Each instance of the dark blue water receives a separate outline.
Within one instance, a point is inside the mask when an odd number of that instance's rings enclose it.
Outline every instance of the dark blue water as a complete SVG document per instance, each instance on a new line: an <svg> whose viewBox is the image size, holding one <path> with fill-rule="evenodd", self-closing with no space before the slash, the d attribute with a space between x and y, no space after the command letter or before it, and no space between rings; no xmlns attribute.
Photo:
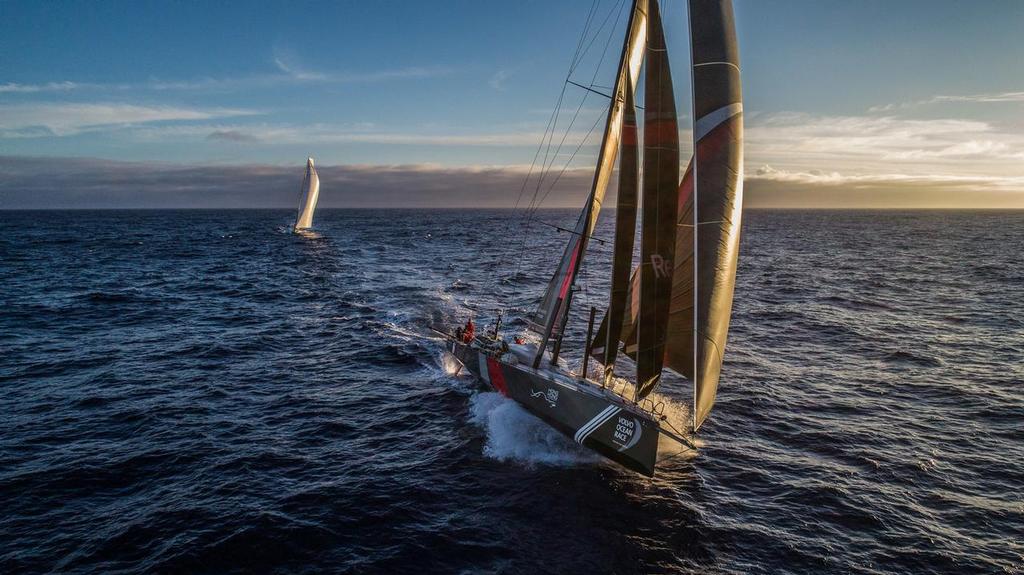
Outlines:
<svg viewBox="0 0 1024 575"><path fill-rule="evenodd" d="M0 572L562 573L1016 573L1024 571L1024 220L1022 212L750 212L746 215L735 312L718 405L700 434L701 451L668 456L653 481L594 460L507 401L454 374L427 326L489 316L497 306L513 303L512 331L537 296L566 237L544 227L535 227L519 266L506 260L525 232L506 226L508 211L320 211L314 238L285 234L289 211L0 212ZM596 247L579 301L602 302L607 248ZM669 380L661 392L683 411L690 391L681 380ZM578 363L585 305L580 303L566 354ZM546 222L570 222L572 212L546 212Z"/></svg>

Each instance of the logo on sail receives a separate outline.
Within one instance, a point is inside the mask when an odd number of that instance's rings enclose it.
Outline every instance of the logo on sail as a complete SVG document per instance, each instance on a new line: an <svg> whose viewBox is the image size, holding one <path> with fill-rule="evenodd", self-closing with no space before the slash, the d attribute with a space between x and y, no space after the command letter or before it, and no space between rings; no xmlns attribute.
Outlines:
<svg viewBox="0 0 1024 575"><path fill-rule="evenodd" d="M652 267L656 278L660 278L669 277L671 274L671 262L667 260L659 254L651 254L650 257Z"/></svg>
<svg viewBox="0 0 1024 575"><path fill-rule="evenodd" d="M635 446L639 441L642 435L642 430L640 421L636 418L630 417L619 416L617 421L612 440L620 452L625 451Z"/></svg>
<svg viewBox="0 0 1024 575"><path fill-rule="evenodd" d="M538 397L542 399L548 403L550 407L554 408L556 406L559 394L558 395L558 390L548 388L546 391L541 392L535 391L531 389L531 397Z"/></svg>

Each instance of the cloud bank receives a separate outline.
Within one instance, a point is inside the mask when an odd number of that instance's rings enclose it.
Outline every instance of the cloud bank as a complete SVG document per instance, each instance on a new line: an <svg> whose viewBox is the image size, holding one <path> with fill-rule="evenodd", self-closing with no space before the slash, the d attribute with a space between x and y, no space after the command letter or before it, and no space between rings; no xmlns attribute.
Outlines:
<svg viewBox="0 0 1024 575"><path fill-rule="evenodd" d="M53 158L0 156L0 209L165 208L294 208L298 200L297 192L304 173L304 165L286 166L252 164L246 165L186 165L140 162L123 162L83 158ZM523 186L526 170L520 167L492 167L458 168L424 165L365 166L355 165L337 166L317 165L321 183L320 205L326 207L396 207L419 208L448 207L512 207ZM591 170L567 170L552 191L552 200L545 207L580 206L589 190Z"/></svg>
<svg viewBox="0 0 1024 575"><path fill-rule="evenodd" d="M257 164L237 165L189 165L143 162L123 162L83 158L53 158L0 156L0 209L163 208L294 208L304 167ZM746 175L745 207L753 208L1024 208L1024 177L1011 178L999 177L887 174L859 175L814 171L791 171L765 166ZM378 166L362 165L318 165L321 182L321 205L328 207L396 207L419 208L454 207L515 207L526 176L526 168L519 166L477 167L451 167L411 164ZM580 207L589 188L592 171L587 168L567 170L552 189L544 207ZM528 186L523 203L528 203L534 189Z"/></svg>

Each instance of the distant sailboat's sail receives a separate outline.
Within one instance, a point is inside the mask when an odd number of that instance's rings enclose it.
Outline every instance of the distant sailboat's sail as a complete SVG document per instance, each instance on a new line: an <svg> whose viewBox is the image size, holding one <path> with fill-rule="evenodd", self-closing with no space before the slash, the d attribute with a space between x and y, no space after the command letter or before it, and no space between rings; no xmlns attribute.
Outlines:
<svg viewBox="0 0 1024 575"><path fill-rule="evenodd" d="M636 360L637 366L636 399L643 398L655 388L660 380L664 363L668 316L671 297L678 211L679 155L678 127L671 76L657 0L649 4L647 55L644 108L644 165L642 195L643 204L641 242L639 313Z"/></svg>
<svg viewBox="0 0 1024 575"><path fill-rule="evenodd" d="M636 111L632 91L626 90L625 95L624 117L621 134L621 150L619 166L619 178L615 219L616 223L610 299L606 318L602 323L592 345L593 354L605 367L605 380L611 377L618 350L618 335L622 330L629 291L637 216L639 173L639 157L637 135Z"/></svg>
<svg viewBox="0 0 1024 575"><path fill-rule="evenodd" d="M539 359L552 335L558 335L565 323L572 295L572 287L586 251L586 247L596 225L618 151L623 115L624 91L635 91L634 79L638 76L643 59L646 40L646 16L647 0L637 0L630 18L627 35L620 61L597 164L590 194L577 222L574 231L538 308L531 318L532 328L544 337L538 352Z"/></svg>
<svg viewBox="0 0 1024 575"><path fill-rule="evenodd" d="M302 199L295 225L295 230L306 229L312 227L312 221L318 198L319 192L319 180L318 175L314 167L314 161L310 156L307 163L307 169L302 188L303 192Z"/></svg>

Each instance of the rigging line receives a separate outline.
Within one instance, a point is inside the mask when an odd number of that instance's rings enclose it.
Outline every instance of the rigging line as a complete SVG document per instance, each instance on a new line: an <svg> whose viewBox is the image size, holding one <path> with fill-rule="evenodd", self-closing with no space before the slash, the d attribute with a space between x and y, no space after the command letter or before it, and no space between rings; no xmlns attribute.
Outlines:
<svg viewBox="0 0 1024 575"><path fill-rule="evenodd" d="M570 164L577 154L587 142L587 138L591 135L599 124L604 118L598 117L586 135L574 151L565 165L549 186L546 192L541 198L540 203L542 204L546 199L557 183L568 169Z"/></svg>
<svg viewBox="0 0 1024 575"><path fill-rule="evenodd" d="M547 175L553 167L556 158L569 134L585 103L587 94L585 94L556 149L555 154L548 163L548 154L553 137L549 139L543 163L544 165L524 220L528 223L535 215L540 206L571 164L581 148L595 128L600 119L594 124L550 185L538 203L536 199ZM604 29L612 14L616 14L615 22L616 26L621 19L622 10L625 5L624 0L617 2L618 9L612 8L584 52L589 51L590 47ZM592 78L592 83L596 78L606 57L608 49L613 35L609 33L599 61ZM518 257L514 275L518 276L521 266L522 257ZM523 240L520 244L520 250L526 249L526 234L524 234ZM563 83L563 95L567 84ZM578 66L578 62L572 69Z"/></svg>
<svg viewBox="0 0 1024 575"><path fill-rule="evenodd" d="M567 80L568 83L588 91L605 97L611 100L614 98L610 95L599 91L594 89L575 82L571 80Z"/></svg>
<svg viewBox="0 0 1024 575"><path fill-rule="evenodd" d="M545 152L545 157L542 165L544 166L539 177L538 188L546 177L548 172L553 166L559 152L572 127L572 126L582 107L582 101L566 130L566 132L552 156L550 152L553 140L554 126L552 130L552 138L548 142L548 146ZM570 78L575 70L582 62L584 57L589 50L591 46L604 29L611 15L615 11L613 7L600 26L595 32L591 42L578 55L566 76L566 82ZM585 36L589 27L584 32ZM551 160L549 164L548 160L549 156ZM563 83L563 94L565 86ZM597 13L596 6L594 12Z"/></svg>
<svg viewBox="0 0 1024 575"><path fill-rule="evenodd" d="M605 18L590 44L587 47L585 51L589 51L590 47L607 24L613 14L616 14L615 24L613 26L613 30L621 18L623 7L623 0L619 0L616 4L617 10L613 7ZM548 169L553 168L555 160L570 132L573 125L584 105L586 100L586 94L580 103L566 132L555 151L555 155L548 166ZM597 76L606 57L608 48L611 42L613 35L609 33L600 57L592 75L591 84L595 81ZM538 190L541 185L546 177L547 171L538 181ZM571 73L566 79L566 82L570 82Z"/></svg>
<svg viewBox="0 0 1024 575"><path fill-rule="evenodd" d="M554 108L545 128L544 135L539 144L531 165L530 171L525 179L515 206L517 209L522 197L531 174L541 151L544 147L544 143L548 138L549 132L553 133L554 127L557 126L557 118L561 109L561 103L564 99L565 87L563 84L563 88L559 96L557 104ZM600 0L593 0L586 20L578 41L577 46L569 65L570 72L575 67L581 55L582 46L587 36L595 13Z"/></svg>
<svg viewBox="0 0 1024 575"><path fill-rule="evenodd" d="M582 47L589 33L590 27L594 16L600 3L600 0L593 0L586 19L583 30L577 43L576 49L570 63L569 72L570 74L578 64L585 52Z"/></svg>
<svg viewBox="0 0 1024 575"><path fill-rule="evenodd" d="M577 153L596 126L601 119L600 114L597 120L588 133L581 142L556 178L554 182L552 182L547 191L541 199L541 204L546 199L553 187L566 171ZM604 46L602 53L591 79L591 84L594 83L604 61L607 56L607 52L612 40L612 34L609 34ZM621 19L624 4L620 2L615 22L612 28L616 27ZM586 100L587 94L585 94L581 102L573 119L574 122ZM538 192L542 182L542 181L538 183ZM562 138L564 143L565 137ZM561 143L559 149L561 148Z"/></svg>
<svg viewBox="0 0 1024 575"><path fill-rule="evenodd" d="M616 13L614 6L609 14L602 23L585 49L584 54L587 52L597 39L607 24L610 18L611 14ZM618 0L620 1L616 3L619 7L618 11L621 13L623 0ZM615 22L618 23L618 17Z"/></svg>
<svg viewBox="0 0 1024 575"><path fill-rule="evenodd" d="M594 93L605 97L609 99L614 99L611 95L592 89L598 87L605 88L609 87L602 86L592 85L588 87L570 80L567 80L567 82L576 86L580 88ZM634 108L641 110L645 107L634 104ZM618 102L622 102L625 100L619 99Z"/></svg>
<svg viewBox="0 0 1024 575"><path fill-rule="evenodd" d="M601 244L601 245L605 245L607 241L601 238L599 238L593 235L580 234L579 232L540 220L534 220L534 223L540 224L546 226L553 228L559 231L567 232L574 235L578 235L585 236L589 239L597 242Z"/></svg>
<svg viewBox="0 0 1024 575"><path fill-rule="evenodd" d="M545 147L545 139L547 143L547 148L538 179L542 179L548 153L554 136L566 91L566 86L564 82L558 99L545 129L545 133L536 151L526 178L517 197L514 209L518 210L541 152ZM593 0L588 16L566 75L567 79L582 59L581 48L588 34L593 18L597 11L599 0ZM517 277L521 268L522 254L526 250L527 234L521 234L522 238L518 247L519 257L516 257L516 264L512 277ZM526 226L532 216L532 210L527 209L520 220L520 225ZM506 258L516 253L515 243L511 243L506 254ZM510 218L506 223L505 234L509 233L514 220ZM537 194L536 189L530 201L531 208L535 201Z"/></svg>
<svg viewBox="0 0 1024 575"><path fill-rule="evenodd" d="M557 118L565 92L564 84L557 103L545 128L544 134L538 146L528 171L514 205L513 210L518 210L520 204L542 149L549 130L553 133L554 127L557 123ZM585 23L569 66L570 74L579 57L582 45L585 40L593 18L600 0L593 0ZM507 236L513 222L511 218L506 221L505 232ZM496 260L491 267L492 272L500 259Z"/></svg>

